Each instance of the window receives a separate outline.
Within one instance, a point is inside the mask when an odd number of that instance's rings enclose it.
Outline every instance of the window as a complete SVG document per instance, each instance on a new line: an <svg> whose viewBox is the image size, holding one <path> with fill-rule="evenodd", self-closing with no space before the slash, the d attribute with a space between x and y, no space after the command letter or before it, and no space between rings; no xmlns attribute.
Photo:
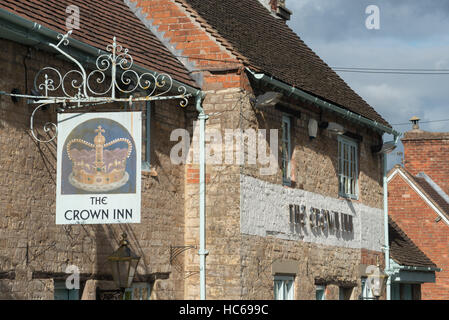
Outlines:
<svg viewBox="0 0 449 320"><path fill-rule="evenodd" d="M127 288L125 291L124 296L124 300L150 300L150 292L151 294L150 285L147 283L133 283L131 288Z"/></svg>
<svg viewBox="0 0 449 320"><path fill-rule="evenodd" d="M66 285L65 280L54 280L54 300L79 300L79 289L67 289Z"/></svg>
<svg viewBox="0 0 449 320"><path fill-rule="evenodd" d="M393 283L391 287L392 296L392 300L421 300L421 285L419 284L397 283Z"/></svg>
<svg viewBox="0 0 449 320"><path fill-rule="evenodd" d="M281 146L282 152L282 169L283 185L291 185L291 131L291 117L283 115L282 120L282 142Z"/></svg>
<svg viewBox="0 0 449 320"><path fill-rule="evenodd" d="M351 287L339 287L339 300L351 300L352 292L353 292L353 288Z"/></svg>
<svg viewBox="0 0 449 320"><path fill-rule="evenodd" d="M275 276L274 281L274 296L275 300L293 300L294 298L294 276Z"/></svg>
<svg viewBox="0 0 449 320"><path fill-rule="evenodd" d="M338 136L338 158L339 188L339 192L340 196L352 198L357 200L358 188L357 182L358 178L358 148L357 143L341 136Z"/></svg>
<svg viewBox="0 0 449 320"><path fill-rule="evenodd" d="M325 300L325 291L326 287L323 285L317 285L316 288L316 300Z"/></svg>
<svg viewBox="0 0 449 320"><path fill-rule="evenodd" d="M372 291L367 284L367 277L366 279L365 277L361 279L362 288L361 299L364 300L371 300L375 299Z"/></svg>

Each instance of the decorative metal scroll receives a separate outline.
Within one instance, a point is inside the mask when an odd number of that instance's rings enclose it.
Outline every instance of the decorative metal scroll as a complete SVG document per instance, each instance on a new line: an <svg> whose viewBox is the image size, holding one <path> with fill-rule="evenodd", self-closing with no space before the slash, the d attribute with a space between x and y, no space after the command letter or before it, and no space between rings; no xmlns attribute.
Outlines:
<svg viewBox="0 0 449 320"><path fill-rule="evenodd" d="M145 73L140 74L132 69L134 61L128 50L117 44L115 36L112 44L106 47L107 52L99 56L96 60L96 69L88 74L85 69L77 60L60 47L69 45L69 37L73 31L69 31L66 35L58 34L59 44L48 44L79 67L64 73L53 67L45 67L36 74L34 81L34 90L42 95L13 95L22 98L31 98L31 103L39 105L32 111L30 127L32 135L38 142L49 142L55 139L57 135L57 128L56 124L49 122L44 125L44 130L48 135L55 134L47 140L41 140L35 135L34 118L37 111L50 104L62 104L61 111L114 102L123 102L131 104L135 102L161 100L169 100L180 99L180 107L186 107L188 103L188 98L192 96L184 86L177 87L178 95L167 95L173 90L173 80L170 75L163 73L159 74ZM133 96L132 93L145 92L145 96ZM123 99L122 95L130 95Z"/></svg>

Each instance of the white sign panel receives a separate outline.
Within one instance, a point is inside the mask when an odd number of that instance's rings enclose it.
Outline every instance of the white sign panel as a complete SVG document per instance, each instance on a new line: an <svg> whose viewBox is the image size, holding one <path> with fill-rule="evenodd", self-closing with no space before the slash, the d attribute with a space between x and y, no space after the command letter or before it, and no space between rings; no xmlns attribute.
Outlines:
<svg viewBox="0 0 449 320"><path fill-rule="evenodd" d="M57 176L56 215L56 224L104 224L127 223L140 223L141 195L141 112L116 112L106 113L58 114Z"/></svg>

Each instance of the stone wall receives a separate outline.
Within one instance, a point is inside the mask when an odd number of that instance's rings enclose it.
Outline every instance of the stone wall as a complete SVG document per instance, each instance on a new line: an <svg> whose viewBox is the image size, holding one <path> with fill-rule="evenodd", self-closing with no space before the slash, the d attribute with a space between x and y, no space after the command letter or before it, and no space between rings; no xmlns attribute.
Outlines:
<svg viewBox="0 0 449 320"><path fill-rule="evenodd" d="M355 201L338 198L337 157L336 137L322 130L313 142L308 138L307 125L309 117L318 117L310 109L310 105L295 106L302 116L292 123L293 146L294 146L292 175L295 179L291 187L283 187L280 163L274 174L262 176L258 156L255 164L248 164L248 149L244 150L245 160L243 164L237 163L237 149L229 151L234 158L233 164L225 163L228 155L225 149L214 148L216 142L207 142L207 149L211 160L222 159L222 164L209 162L206 169L206 227L206 248L209 252L206 261L207 297L211 299L273 299L273 275L269 273L257 281L261 271L256 268L268 270L275 259L297 259L302 267L298 272L297 285L303 288L297 292L298 299L315 299L315 281L328 282L328 298L338 298L338 285L355 287L353 297L357 298L360 292L360 282L359 265L376 261L376 255L383 261L381 249L383 242L382 187L382 170L380 157L371 153L371 145L380 143L380 136L350 123L343 122L346 128L363 136L359 149L360 163L359 187L361 196ZM284 215L282 221L288 220L288 208L285 203L264 212L258 210L263 201L274 205L283 199L283 195L288 194L295 200L300 193L307 202L312 193L336 210L345 210L355 215L356 233L349 243L336 243L329 239L320 244L314 239L308 239L313 243L308 243L302 239L268 234L272 226L279 222L279 215ZM218 130L224 143L227 129L280 129L282 113L277 110L255 110L253 101L254 93L241 89L208 91L203 106L209 116L206 127L206 137L210 136L207 131L213 129ZM199 258L197 253L199 246L199 200L198 195L199 169L198 164L187 164L186 169L186 226L185 233L186 245L197 246L185 252L186 274L185 299L199 298ZM314 272L303 274L308 259L313 259ZM260 188L243 184L242 179L260 181ZM262 220L269 225L260 226L262 233L247 231L258 227ZM325 113L322 117L328 121L343 121ZM275 247L274 254L265 252L268 245ZM250 210L253 215L251 221L244 220ZM196 114L192 113L189 124L196 120ZM270 193L271 198L262 199L266 193ZM220 156L215 158L211 156L219 152ZM259 283L257 288L253 288L255 282Z"/></svg>
<svg viewBox="0 0 449 320"><path fill-rule="evenodd" d="M52 278L64 274L66 264L72 264L78 266L84 280L111 275L106 263L106 257L117 248L120 235L123 231L127 232L132 248L141 258L138 270L139 279L152 282L159 277L170 278L158 280L153 288L154 294L160 299L183 298L183 274L170 265L170 246L184 244L184 182L183 167L172 165L169 157L171 148L170 134L173 129L185 126L185 112L175 102L155 103L152 124L152 161L158 177L142 174L142 201L141 224L131 225L80 225L64 226L55 224L56 143L39 144L30 136L29 125L32 106L25 103L24 99L14 104L8 96L0 96L0 298L17 299L53 299ZM65 70L73 69L72 65L58 59L55 55L32 49L27 57L28 48L10 41L0 40L0 66L2 73L0 80L0 88L8 92L17 87L22 93L30 92L34 76L42 67L51 66ZM50 109L39 113L36 128L50 120L55 121L55 113ZM107 106L96 109L102 112ZM108 109L118 110L113 105Z"/></svg>
<svg viewBox="0 0 449 320"><path fill-rule="evenodd" d="M36 144L29 134L29 119L31 108L22 101L14 105L8 97L2 96L0 102L0 202L2 215L0 219L0 278L1 292L7 297L20 299L52 297L51 274L62 274L67 263L78 265L85 279L110 273L106 266L106 258L117 246L120 233L126 230L133 248L143 258L138 271L141 279L146 275L152 275L153 289L152 297L160 299L199 299L199 227L198 164L175 165L170 162L170 151L177 141L170 141L170 133L177 128L186 128L193 134L193 121L198 117L194 107L182 110L174 103L155 103L152 127L152 163L158 175L142 174L142 223L137 225L103 226L55 226L55 145ZM280 186L283 182L279 159L278 168L273 175L260 175L260 164L207 164L206 212L207 220L207 293L209 299L272 298L273 277L261 281L268 291L258 291L251 287L251 280L262 271L253 269L255 265L268 270L275 259L300 259L301 268L299 272L297 297L303 299L313 298L315 281L329 281L329 297L335 297L335 283L357 286L356 269L361 260L361 249L335 247L241 233L241 176L245 175ZM307 103L286 101L300 116L292 121L293 158L291 190L309 192L338 199L337 156L336 137L322 130L314 141L308 138L307 125L310 118L340 122L349 130L364 137L359 149L360 161L359 200L349 202L377 209L382 208L381 159L370 151L371 145L380 143L380 136L371 131L330 115ZM280 129L282 113L274 108L262 111L254 108L254 95L244 73L236 69L205 73L206 98L203 105L209 117L207 128L216 128L224 135L225 129ZM43 66L54 65L67 69L71 66L49 54L32 50L31 58L25 59L27 73L24 69L24 58L28 52L26 47L2 40L0 64L4 71L0 83L0 87L9 90L16 87L23 92L30 90L33 75ZM170 264L170 246L191 246L197 248L185 250ZM40 114L40 123L55 118L55 114L49 111ZM24 74L28 75L28 90L24 88ZM153 281L157 276L169 274L169 278ZM42 296L36 296L36 288L41 289L44 282ZM308 272L308 260L312 261L313 272ZM329 261L339 261L330 267Z"/></svg>
<svg viewBox="0 0 449 320"><path fill-rule="evenodd" d="M226 129L278 129L280 141L282 113L273 107L258 111L253 104L257 94L274 90L249 81L244 70L248 64L231 45L191 8L183 2L165 0L143 1L126 1L134 12L174 55L182 56L181 61L202 86L206 94L203 106L209 116L206 129L217 129L223 139ZM207 163L206 210L206 247L209 252L206 261L207 297L213 299L234 299L249 295L243 294L249 275L242 267L243 259L263 259L261 255L247 258L246 243L242 238L240 220L241 209L240 196L240 176L245 175L282 186L282 170L278 158L278 167L274 174L264 175L260 174L261 165L244 163ZM283 97L283 103L297 112L298 117L292 117L292 141L294 147L292 165L292 190L300 190L338 199L337 137L321 129L316 140L310 140L307 131L308 122L310 118L341 123L346 129L361 136L363 141L359 144L359 199L347 203L378 209L382 208L382 166L381 157L372 153L370 147L382 143L381 135L369 129L323 111L312 104ZM194 247L183 252L185 266L185 299L199 299L199 258L197 253L199 244L199 167L196 163L185 165L185 245ZM198 115L192 111L187 118L188 132L193 133L193 122ZM220 152L223 160L228 155L236 156L235 150L218 152L211 144L215 154ZM349 269L354 267L352 260L346 264ZM360 264L361 253L359 248L357 255ZM273 240L284 244L284 240L277 239Z"/></svg>
<svg viewBox="0 0 449 320"><path fill-rule="evenodd" d="M208 164L206 168L207 175L206 196L206 248L209 252L206 261L207 299L239 299L241 293L240 272L240 224L239 219L240 191L239 187L240 173L240 166L235 164ZM185 299L199 299L199 258L198 254L199 244L199 186L198 181L199 167L197 162L186 166L186 172L187 176L185 188L186 192L185 201L185 245L194 245L198 248L187 251L185 255L186 272ZM212 128L216 129L224 134L225 129L239 128L238 110L245 101L246 93L239 89L224 89L226 90L208 91L203 106L210 119L207 122L207 129ZM191 134L193 131L193 123L197 115L192 112L189 125ZM196 179L188 179L193 174Z"/></svg>
<svg viewBox="0 0 449 320"><path fill-rule="evenodd" d="M242 244L241 248L242 256L242 298L251 300L260 299L274 299L274 273L273 266L276 261L295 261L299 263L296 272L290 274L295 276L295 299L306 300L315 300L316 285L325 285L329 291L325 293L327 300L338 300L339 295L338 286L353 287L353 296L357 298L360 294L360 280L358 267L360 262L360 250L355 249L326 246L298 241L281 240L273 237L266 237L242 235Z"/></svg>

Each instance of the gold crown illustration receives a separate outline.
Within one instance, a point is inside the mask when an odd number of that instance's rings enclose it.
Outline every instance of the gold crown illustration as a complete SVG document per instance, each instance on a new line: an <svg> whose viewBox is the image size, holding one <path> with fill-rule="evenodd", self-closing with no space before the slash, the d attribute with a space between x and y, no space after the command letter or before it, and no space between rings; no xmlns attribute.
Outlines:
<svg viewBox="0 0 449 320"><path fill-rule="evenodd" d="M126 163L132 152L132 144L130 140L125 138L118 138L106 144L106 138L101 134L106 132L100 125L96 130L97 134L94 140L94 144L88 142L81 139L72 139L67 145L68 158L72 161L72 171L69 177L69 182L75 187L86 191L97 192L102 192L114 190L121 187L127 183L129 175L126 171ZM105 149L121 142L127 143L127 148L116 148L112 150ZM90 149L81 149L71 148L75 143L89 147Z"/></svg>

